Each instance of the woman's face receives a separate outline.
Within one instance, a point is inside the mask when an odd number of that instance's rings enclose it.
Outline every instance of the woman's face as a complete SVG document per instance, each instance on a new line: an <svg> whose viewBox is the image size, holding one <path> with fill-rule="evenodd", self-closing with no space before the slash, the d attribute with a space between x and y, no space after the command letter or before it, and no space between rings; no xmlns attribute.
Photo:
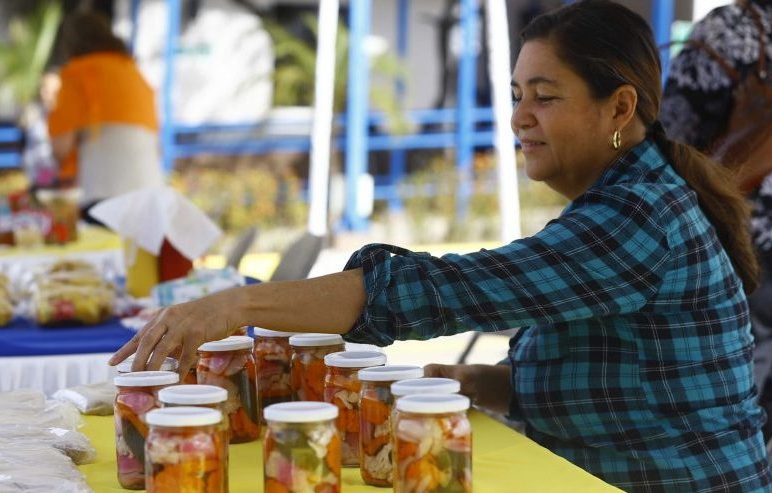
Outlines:
<svg viewBox="0 0 772 493"><path fill-rule="evenodd" d="M587 84L563 62L558 57L548 40L533 40L525 43L520 51L513 74L512 87L516 101L511 120L512 129L521 142L527 175L533 180L546 182L550 187L572 200L589 188L615 156L609 145L609 139L614 131L613 110L608 102L598 101L592 98Z"/></svg>

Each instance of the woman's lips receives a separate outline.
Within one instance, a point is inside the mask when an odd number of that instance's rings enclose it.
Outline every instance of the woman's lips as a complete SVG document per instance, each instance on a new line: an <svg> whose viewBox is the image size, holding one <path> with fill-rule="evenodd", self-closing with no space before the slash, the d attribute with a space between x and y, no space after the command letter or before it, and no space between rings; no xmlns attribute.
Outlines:
<svg viewBox="0 0 772 493"><path fill-rule="evenodd" d="M530 152L538 149L546 145L544 142L540 141L525 139L520 140L522 151L525 152Z"/></svg>

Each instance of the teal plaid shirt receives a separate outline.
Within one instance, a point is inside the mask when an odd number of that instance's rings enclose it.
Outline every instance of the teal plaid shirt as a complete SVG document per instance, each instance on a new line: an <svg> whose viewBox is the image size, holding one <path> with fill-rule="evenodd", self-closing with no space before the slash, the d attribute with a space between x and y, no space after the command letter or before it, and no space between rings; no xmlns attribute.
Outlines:
<svg viewBox="0 0 772 493"><path fill-rule="evenodd" d="M384 346L398 340L431 338L473 330L488 332L525 326L511 341L512 391L511 416L525 422L528 435L549 449L623 490L648 492L721 491L732 492L769 491L772 483L760 428L765 416L757 405L751 365L752 339L743 287L694 194L649 139L632 149L606 170L597 182L540 232L493 250L438 258L388 245L368 245L354 254L345 268L363 268L368 302L346 339Z"/></svg>

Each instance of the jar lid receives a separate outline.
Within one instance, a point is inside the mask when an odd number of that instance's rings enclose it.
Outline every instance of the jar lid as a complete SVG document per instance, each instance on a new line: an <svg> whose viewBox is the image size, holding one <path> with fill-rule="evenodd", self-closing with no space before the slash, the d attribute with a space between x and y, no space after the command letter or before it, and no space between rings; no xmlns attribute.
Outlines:
<svg viewBox="0 0 772 493"><path fill-rule="evenodd" d="M248 349L252 350L254 342L252 338L248 336L230 336L224 339L208 342L201 345L197 350L202 351L219 352L226 351L230 351Z"/></svg>
<svg viewBox="0 0 772 493"><path fill-rule="evenodd" d="M177 385L164 388L159 391L158 398L161 402L171 404L194 405L219 403L227 400L228 394L226 389L212 385L203 385L190 384L186 385Z"/></svg>
<svg viewBox="0 0 772 493"><path fill-rule="evenodd" d="M291 336L289 340L290 345L294 346L303 347L328 346L343 344L344 342L342 337L338 334L328 334L306 333L304 334L299 334Z"/></svg>
<svg viewBox="0 0 772 493"><path fill-rule="evenodd" d="M115 386L138 387L165 385L169 385L178 383L180 377L177 373L169 371L140 371L121 374L113 378Z"/></svg>
<svg viewBox="0 0 772 493"><path fill-rule="evenodd" d="M337 407L332 404L320 402L302 401L292 402L280 403L267 406L264 410L264 417L266 421L274 421L290 423L303 423L332 420L337 418L339 412Z"/></svg>
<svg viewBox="0 0 772 493"><path fill-rule="evenodd" d="M396 407L398 411L425 414L460 412L469 409L470 405L470 401L468 397L457 394L425 394L423 395L409 395L398 399L396 403Z"/></svg>
<svg viewBox="0 0 772 493"><path fill-rule="evenodd" d="M450 394L460 392L460 382L449 378L417 378L415 379L409 379L396 382L391 385L391 391L394 396L403 396L417 394Z"/></svg>
<svg viewBox="0 0 772 493"><path fill-rule="evenodd" d="M407 379L417 379L423 377L423 368L418 366L406 365L387 365L385 366L377 366L363 369L358 371L358 377L360 381L386 382L390 381L394 382Z"/></svg>
<svg viewBox="0 0 772 493"><path fill-rule="evenodd" d="M115 367L118 373L128 373L132 372L131 368L134 361L136 355L131 355ZM162 371L177 371L178 367L178 361L175 359L170 357L166 357L162 363L160 369Z"/></svg>
<svg viewBox="0 0 772 493"><path fill-rule="evenodd" d="M145 414L145 421L152 426L178 427L195 426L202 426L218 424L222 421L222 414L219 410L199 407L194 407L183 406L179 407L171 407L156 409L152 410Z"/></svg>
<svg viewBox="0 0 772 493"><path fill-rule="evenodd" d="M292 332L278 331L256 327L253 328L253 333L255 337L268 337L279 338L284 337L288 338L298 333Z"/></svg>
<svg viewBox="0 0 772 493"><path fill-rule="evenodd" d="M327 366L347 368L364 368L385 365L387 359L385 354L375 351L345 351L328 354L324 357L324 361Z"/></svg>

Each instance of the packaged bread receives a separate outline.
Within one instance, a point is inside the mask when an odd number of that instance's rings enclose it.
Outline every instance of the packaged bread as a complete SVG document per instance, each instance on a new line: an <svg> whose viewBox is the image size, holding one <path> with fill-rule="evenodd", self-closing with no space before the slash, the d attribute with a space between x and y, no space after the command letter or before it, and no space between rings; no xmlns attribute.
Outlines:
<svg viewBox="0 0 772 493"><path fill-rule="evenodd" d="M106 320L113 314L114 300L114 293L112 289L102 286L98 287L48 283L40 283L33 292L32 303L35 319L39 325L49 326L76 323L88 325L96 324Z"/></svg>

